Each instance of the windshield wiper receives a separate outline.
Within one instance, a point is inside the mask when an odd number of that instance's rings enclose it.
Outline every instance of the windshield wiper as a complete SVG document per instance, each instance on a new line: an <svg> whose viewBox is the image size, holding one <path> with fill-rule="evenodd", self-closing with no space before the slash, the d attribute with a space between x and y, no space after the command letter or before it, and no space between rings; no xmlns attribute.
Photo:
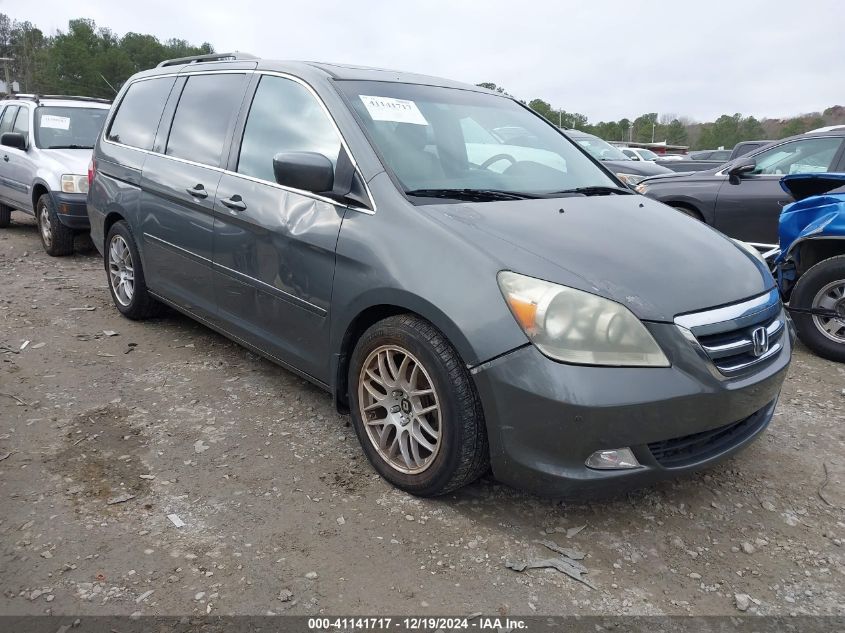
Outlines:
<svg viewBox="0 0 845 633"><path fill-rule="evenodd" d="M584 186L555 192L552 193L556 194L580 194L585 196L604 195L633 195L634 192L630 190L617 187L607 186Z"/></svg>
<svg viewBox="0 0 845 633"><path fill-rule="evenodd" d="M418 197L449 198L461 200L480 201L519 200L539 198L538 195L521 192L513 192L501 190L487 189L457 188L452 189L446 188L433 188L429 189L418 189L406 191L406 195Z"/></svg>
<svg viewBox="0 0 845 633"><path fill-rule="evenodd" d="M44 149L93 149L93 146L85 145L69 144L70 145L65 145L51 146Z"/></svg>

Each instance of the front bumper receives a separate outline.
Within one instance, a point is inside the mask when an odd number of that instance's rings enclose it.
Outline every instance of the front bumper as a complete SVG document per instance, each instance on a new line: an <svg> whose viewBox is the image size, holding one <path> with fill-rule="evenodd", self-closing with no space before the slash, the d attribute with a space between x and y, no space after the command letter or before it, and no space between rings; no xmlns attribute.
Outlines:
<svg viewBox="0 0 845 633"><path fill-rule="evenodd" d="M546 358L531 344L475 368L473 375L485 412L494 475L504 483L547 496L608 495L709 466L746 446L768 425L773 413L792 353L792 333L785 337L781 352L750 374L728 378L713 370L673 324L647 324L670 358L671 368L621 368L566 365ZM631 447L642 467L629 470L595 470L585 467L585 459L597 450ZM701 451L667 458L666 447L700 445ZM710 436L719 440L706 445L700 444ZM705 433L722 427L726 429L717 433Z"/></svg>
<svg viewBox="0 0 845 633"><path fill-rule="evenodd" d="M90 228L90 224L88 215L86 202L87 198L87 194L71 194L55 191L51 192L57 215L61 223L69 228L77 230L86 230Z"/></svg>

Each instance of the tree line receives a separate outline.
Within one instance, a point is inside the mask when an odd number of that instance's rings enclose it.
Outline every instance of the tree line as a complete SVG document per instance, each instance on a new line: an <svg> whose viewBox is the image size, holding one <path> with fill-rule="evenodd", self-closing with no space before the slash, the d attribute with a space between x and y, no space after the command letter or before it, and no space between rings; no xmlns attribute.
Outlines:
<svg viewBox="0 0 845 633"><path fill-rule="evenodd" d="M758 119L740 114L723 114L714 121L699 123L687 117L672 114L644 113L633 119L623 118L617 121L605 121L590 123L586 115L553 108L551 104L543 99L535 98L523 103L554 124L587 132L609 141L638 142L665 142L671 145L684 145L694 149L731 148L739 142L749 140L776 140L828 125L845 124L845 107L836 105L819 112L781 119ZM505 89L491 82L484 82L476 85L504 94L509 94Z"/></svg>
<svg viewBox="0 0 845 633"><path fill-rule="evenodd" d="M172 38L162 42L152 35L129 32L121 37L108 28L98 28L92 19L76 19L69 22L67 31L47 35L30 22L14 20L0 12L0 57L10 58L7 69L10 80L19 84L19 92L28 93L76 95L106 98L113 98L117 90L133 73L156 66L162 60L192 55L214 53L213 47L207 42L196 47L184 40ZM0 72L0 80L6 76Z"/></svg>

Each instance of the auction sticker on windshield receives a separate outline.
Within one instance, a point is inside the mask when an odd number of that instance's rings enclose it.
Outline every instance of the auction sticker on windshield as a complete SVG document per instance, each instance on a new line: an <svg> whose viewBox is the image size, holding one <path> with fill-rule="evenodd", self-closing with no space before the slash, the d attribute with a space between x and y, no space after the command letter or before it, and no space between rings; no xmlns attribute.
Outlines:
<svg viewBox="0 0 845 633"><path fill-rule="evenodd" d="M374 121L384 121L422 125L428 125L427 121L414 101L376 96L360 95L360 98L364 104L368 112Z"/></svg>
<svg viewBox="0 0 845 633"><path fill-rule="evenodd" d="M40 127L45 128L51 128L65 130L69 130L70 124L70 117L65 117L45 114L40 117Z"/></svg>

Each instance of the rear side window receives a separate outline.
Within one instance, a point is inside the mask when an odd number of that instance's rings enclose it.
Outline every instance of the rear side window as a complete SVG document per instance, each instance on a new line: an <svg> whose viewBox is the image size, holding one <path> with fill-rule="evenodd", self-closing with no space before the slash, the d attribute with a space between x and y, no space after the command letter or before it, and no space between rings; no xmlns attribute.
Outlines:
<svg viewBox="0 0 845 633"><path fill-rule="evenodd" d="M131 85L119 105L108 132L107 139L137 148L148 150L152 148L156 133L166 101L175 79L168 77L139 81Z"/></svg>
<svg viewBox="0 0 845 633"><path fill-rule="evenodd" d="M16 115L19 108L16 106L8 106L3 113L2 118L0 118L0 134L11 132L13 123Z"/></svg>
<svg viewBox="0 0 845 633"><path fill-rule="evenodd" d="M165 154L212 166L219 166L228 131L242 101L245 75L240 74L194 75L188 79L180 97L171 128Z"/></svg>
<svg viewBox="0 0 845 633"><path fill-rule="evenodd" d="M303 85L291 80L273 76L263 76L253 99L243 136L237 172L274 182L273 157L280 152L315 152L328 157L336 166L341 146L341 142L332 124L317 99Z"/></svg>

